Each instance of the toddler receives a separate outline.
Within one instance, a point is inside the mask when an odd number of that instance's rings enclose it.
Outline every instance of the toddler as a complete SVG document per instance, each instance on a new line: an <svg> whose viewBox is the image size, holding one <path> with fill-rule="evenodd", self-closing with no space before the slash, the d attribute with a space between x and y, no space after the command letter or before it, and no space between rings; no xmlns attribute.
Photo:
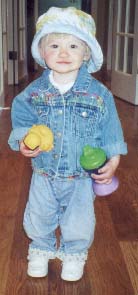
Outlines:
<svg viewBox="0 0 138 295"><path fill-rule="evenodd" d="M112 178L119 163L120 154L126 154L127 150L115 105L111 92L91 75L101 68L103 60L102 51L95 37L95 26L93 18L89 15L73 7L63 8L52 7L38 19L36 26L37 31L32 42L32 54L36 62L45 69L40 77L34 81L14 99L12 107L12 130L9 140L9 144L13 150L19 150L26 157L31 157L33 173L30 187L29 196L24 215L24 228L31 241L28 256L28 275L34 277L43 277L47 275L49 259L58 258L62 260L62 266L61 279L69 281L77 281L83 276L84 266L87 259L88 251L94 239L95 222L94 205L95 196L92 190L91 178L80 165L80 156L85 145L90 145L94 147L101 147L106 153L108 161L100 170L100 175L91 175L99 183L110 183ZM54 148L48 152L42 151L39 147L34 150L28 150L23 141L31 126L43 124L51 129L54 135ZM60 244L58 248L55 231L60 226Z"/></svg>

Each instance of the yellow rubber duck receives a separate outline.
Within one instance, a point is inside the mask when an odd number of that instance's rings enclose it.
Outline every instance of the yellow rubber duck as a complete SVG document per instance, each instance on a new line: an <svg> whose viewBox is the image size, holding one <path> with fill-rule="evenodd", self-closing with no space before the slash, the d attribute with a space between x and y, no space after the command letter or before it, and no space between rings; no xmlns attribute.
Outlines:
<svg viewBox="0 0 138 295"><path fill-rule="evenodd" d="M44 125L33 125L28 132L28 133L24 139L24 143L29 149L33 150L37 147L38 147L43 151L50 151L53 147L53 143L54 139L53 134L51 130L51 129Z"/></svg>

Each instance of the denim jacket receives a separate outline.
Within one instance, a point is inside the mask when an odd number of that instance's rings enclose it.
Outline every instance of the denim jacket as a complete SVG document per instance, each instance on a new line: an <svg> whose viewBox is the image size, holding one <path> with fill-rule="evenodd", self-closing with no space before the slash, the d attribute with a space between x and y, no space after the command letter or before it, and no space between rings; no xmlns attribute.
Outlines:
<svg viewBox="0 0 138 295"><path fill-rule="evenodd" d="M84 64L79 71L78 76L72 88L63 95L49 82L49 70L45 70L41 76L30 84L29 86L14 99L12 107L12 127L13 129L10 135L9 144L13 150L19 150L19 140L23 139L29 129L35 124L44 124L51 128L54 134L54 148L49 152L41 152L36 158L32 158L32 166L35 171L42 173L46 173L50 175L55 175L66 177L73 175L83 175L83 170L80 165L79 159L83 148L87 143L93 147L100 147L104 149L108 158L110 158L115 155L127 153L127 147L124 141L121 125L118 116L112 94L107 88L88 73Z"/></svg>

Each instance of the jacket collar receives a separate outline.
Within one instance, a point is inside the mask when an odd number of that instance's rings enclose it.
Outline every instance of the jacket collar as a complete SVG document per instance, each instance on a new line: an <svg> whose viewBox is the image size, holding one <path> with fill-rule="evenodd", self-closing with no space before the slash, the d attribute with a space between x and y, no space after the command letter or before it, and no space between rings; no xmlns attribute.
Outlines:
<svg viewBox="0 0 138 295"><path fill-rule="evenodd" d="M80 69L76 80L72 88L72 92L77 93L87 93L88 91L89 86L92 79L93 79L91 75L88 73L87 68L85 64L83 64ZM49 80L49 76L50 70L48 70L48 69L44 71L41 77L41 88L45 89L47 93L48 92L52 92L52 94L57 94L57 92L56 90L50 82Z"/></svg>

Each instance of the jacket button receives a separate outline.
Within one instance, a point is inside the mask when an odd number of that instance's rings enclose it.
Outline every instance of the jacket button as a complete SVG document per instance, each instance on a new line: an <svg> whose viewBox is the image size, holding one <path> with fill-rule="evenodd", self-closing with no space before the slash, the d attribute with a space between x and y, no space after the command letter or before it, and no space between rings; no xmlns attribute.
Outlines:
<svg viewBox="0 0 138 295"><path fill-rule="evenodd" d="M61 137L62 135L62 133L61 132L57 132L57 137Z"/></svg>
<svg viewBox="0 0 138 295"><path fill-rule="evenodd" d="M61 108L59 111L58 109L58 114L61 115L62 115L63 111Z"/></svg>
<svg viewBox="0 0 138 295"><path fill-rule="evenodd" d="M84 111L83 113L82 111L82 116L85 117L89 116L88 115L86 111Z"/></svg>
<svg viewBox="0 0 138 295"><path fill-rule="evenodd" d="M58 157L58 154L54 154L53 157L55 159L59 158Z"/></svg>

